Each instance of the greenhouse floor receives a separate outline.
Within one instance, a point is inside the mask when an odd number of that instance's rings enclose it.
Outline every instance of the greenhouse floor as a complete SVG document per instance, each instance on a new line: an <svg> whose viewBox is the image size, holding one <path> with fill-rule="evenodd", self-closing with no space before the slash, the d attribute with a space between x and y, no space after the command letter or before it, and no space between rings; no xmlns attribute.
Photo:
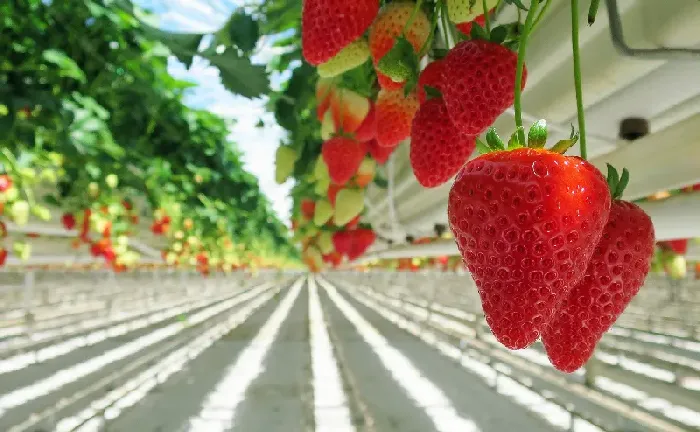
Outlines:
<svg viewBox="0 0 700 432"><path fill-rule="evenodd" d="M31 330L12 331L10 309L3 310L4 330L0 342L0 431L141 431L145 432L214 431L272 432L277 431L385 431L418 432L599 430L650 431L690 431L700 425L700 388L693 388L693 381L663 380L663 375L644 373L638 347L647 346L647 368L662 368L651 360L651 339L629 343L627 355L618 354L618 359L631 359L637 351L637 368L607 362L603 351L592 387L583 385L591 372L565 376L543 365L542 354L534 347L515 354L492 346L489 335L469 331L468 318L459 319L448 307L420 307L420 298L395 300L380 291L367 289L357 279L379 282L382 278L334 273L319 276L265 274L255 278L182 283L177 277L141 275L117 281L123 289L111 291L109 314L81 317L88 305L100 301L80 293L81 282L72 284L50 317L40 305L12 293L14 285L4 287L3 305L15 300L31 306L34 315ZM700 348L675 343L677 372L684 368L686 379L700 362ZM52 304L47 291L41 289L49 280L36 279L31 292L44 304ZM167 286L156 298L148 285ZM638 399L646 391L652 401ZM633 401L629 388L638 393ZM623 338L621 328L615 338Z"/></svg>

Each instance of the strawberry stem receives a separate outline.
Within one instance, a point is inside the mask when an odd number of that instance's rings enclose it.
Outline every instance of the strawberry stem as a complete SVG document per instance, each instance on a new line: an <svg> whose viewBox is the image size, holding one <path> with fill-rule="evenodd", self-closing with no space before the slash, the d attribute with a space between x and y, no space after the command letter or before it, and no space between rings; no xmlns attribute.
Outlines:
<svg viewBox="0 0 700 432"><path fill-rule="evenodd" d="M422 0L418 0L411 15L406 23L402 32L402 35L405 35L406 31L410 28L416 16L422 5Z"/></svg>
<svg viewBox="0 0 700 432"><path fill-rule="evenodd" d="M490 21L489 12L486 0L482 0L482 7L485 19L485 27L488 34L492 33L491 32L491 25Z"/></svg>
<svg viewBox="0 0 700 432"><path fill-rule="evenodd" d="M526 143L522 117L522 105L521 101L523 72L527 45L528 40L532 27L539 0L533 0L526 16L523 32L520 37L517 62L515 89L514 106L516 127L520 128L519 133L519 139L521 143Z"/></svg>
<svg viewBox="0 0 700 432"><path fill-rule="evenodd" d="M545 15L548 11L549 7L551 6L552 2L551 0L546 0L546 1L537 18L534 23L532 28L533 30L537 28Z"/></svg>
<svg viewBox="0 0 700 432"><path fill-rule="evenodd" d="M574 80L576 96L578 121L580 137L580 155L582 159L587 160L586 132L585 123L585 115L583 103L582 87L581 66L579 43L579 0L571 0L572 37L573 60L574 68Z"/></svg>

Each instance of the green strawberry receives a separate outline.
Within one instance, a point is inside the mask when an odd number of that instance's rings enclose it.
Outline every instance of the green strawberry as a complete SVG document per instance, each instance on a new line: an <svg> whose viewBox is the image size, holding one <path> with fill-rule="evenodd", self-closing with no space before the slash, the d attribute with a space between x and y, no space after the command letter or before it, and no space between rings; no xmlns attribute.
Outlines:
<svg viewBox="0 0 700 432"><path fill-rule="evenodd" d="M336 128L334 119L333 118L332 113L329 109L323 116L321 127L321 138L325 141L329 140L336 132Z"/></svg>
<svg viewBox="0 0 700 432"><path fill-rule="evenodd" d="M13 242L13 248L14 254L19 257L23 261L27 261L31 254L31 244L24 242Z"/></svg>
<svg viewBox="0 0 700 432"><path fill-rule="evenodd" d="M364 208L364 197L365 199L364 189L350 189L346 188L339 191L336 197L335 204L334 224L338 226L344 226L361 213Z"/></svg>
<svg viewBox="0 0 700 432"><path fill-rule="evenodd" d="M314 190L316 194L321 196L325 195L328 188L330 186L331 182L330 178L325 178L327 179L317 180L314 187Z"/></svg>
<svg viewBox="0 0 700 432"><path fill-rule="evenodd" d="M51 217L49 209L43 206L37 205L36 205L30 208L32 214L43 221L49 221Z"/></svg>
<svg viewBox="0 0 700 432"><path fill-rule="evenodd" d="M323 226L332 216L334 212L333 207L329 201L325 199L316 202L314 216L314 223L318 226Z"/></svg>
<svg viewBox="0 0 700 432"><path fill-rule="evenodd" d="M334 251L334 247L332 239L332 233L329 231L324 231L319 234L317 241L317 244L320 251L323 255L329 254Z"/></svg>
<svg viewBox="0 0 700 432"><path fill-rule="evenodd" d="M368 42L363 37L348 45L335 56L326 62L318 66L318 73L321 78L329 78L337 76L357 67L369 60L370 54Z"/></svg>
<svg viewBox="0 0 700 432"><path fill-rule="evenodd" d="M321 180L330 179L328 168L326 164L321 155L319 155L314 166L314 178L317 180Z"/></svg>
<svg viewBox="0 0 700 432"><path fill-rule="evenodd" d="M276 166L275 179L278 184L283 184L292 173L293 173L296 160L297 160L298 156L295 150L288 146L280 146L276 152Z"/></svg>
<svg viewBox="0 0 700 432"><path fill-rule="evenodd" d="M117 175L113 174L110 174L105 177L105 183L112 189L116 189L118 185L119 181L119 179Z"/></svg>
<svg viewBox="0 0 700 432"><path fill-rule="evenodd" d="M27 224L29 217L29 206L28 202L24 201L17 201L12 204L9 210L9 215L12 221L16 224L21 226Z"/></svg>

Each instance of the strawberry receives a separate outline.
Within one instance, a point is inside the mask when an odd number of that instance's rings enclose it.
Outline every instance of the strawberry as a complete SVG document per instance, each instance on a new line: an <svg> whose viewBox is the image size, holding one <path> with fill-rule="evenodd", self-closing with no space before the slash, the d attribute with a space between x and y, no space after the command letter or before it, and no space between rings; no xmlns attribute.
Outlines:
<svg viewBox="0 0 700 432"><path fill-rule="evenodd" d="M481 14L476 17L471 21L463 22L456 24L456 28L462 33L467 36L470 36L474 22L475 23L484 28L485 24L485 15ZM489 10L489 14L493 13L494 9Z"/></svg>
<svg viewBox="0 0 700 432"><path fill-rule="evenodd" d="M329 231L323 231L318 235L316 243L319 249L322 254L327 254L333 252L334 248L332 241L332 233Z"/></svg>
<svg viewBox="0 0 700 432"><path fill-rule="evenodd" d="M351 236L350 247L347 253L348 258L351 262L364 254L374 242L376 239L376 234L370 229L362 229L360 228L348 231Z"/></svg>
<svg viewBox="0 0 700 432"><path fill-rule="evenodd" d="M327 200L323 199L316 202L314 214L313 218L314 222L317 226L322 226L333 216L334 210L332 204Z"/></svg>
<svg viewBox="0 0 700 432"><path fill-rule="evenodd" d="M483 40L462 41L454 47L444 59L443 84L443 94L451 120L460 131L467 135L478 136L483 132L509 107L513 104L517 57L516 53L501 45ZM524 89L527 74L524 68L522 84Z"/></svg>
<svg viewBox="0 0 700 432"><path fill-rule="evenodd" d="M376 169L376 163L374 159L370 158L365 158L358 169L357 175L355 177L355 185L358 187L363 188L370 184L373 180L375 175Z"/></svg>
<svg viewBox="0 0 700 432"><path fill-rule="evenodd" d="M413 119L419 107L418 99L415 93L411 93L405 97L403 90L388 91L390 90L380 90L376 104L377 128L377 141L380 147L394 147L411 135L411 127Z"/></svg>
<svg viewBox="0 0 700 432"><path fill-rule="evenodd" d="M28 201L15 201L9 208L9 215L12 221L16 224L20 226L28 224L30 207Z"/></svg>
<svg viewBox="0 0 700 432"><path fill-rule="evenodd" d="M673 254L665 258L664 268L665 272L671 279L676 280L681 280L685 278L687 274L687 262L685 256Z"/></svg>
<svg viewBox="0 0 700 432"><path fill-rule="evenodd" d="M370 56L369 47L367 42L364 38L360 38L348 45L332 58L326 62L318 66L317 70L320 77L325 78L331 78L342 74L363 64Z"/></svg>
<svg viewBox="0 0 700 432"><path fill-rule="evenodd" d="M0 220L0 239L7 237L8 233L6 225L3 221Z"/></svg>
<svg viewBox="0 0 700 432"><path fill-rule="evenodd" d="M331 97L334 91L333 79L326 78L322 78L317 81L316 86L315 96L318 103L317 110L317 117L319 121L322 121L324 115L330 107L330 103Z"/></svg>
<svg viewBox="0 0 700 432"><path fill-rule="evenodd" d="M315 202L309 199L303 199L300 204L300 211L304 219L309 220L313 218L315 211Z"/></svg>
<svg viewBox="0 0 700 432"><path fill-rule="evenodd" d="M328 254L324 255L323 256L323 261L328 264L329 264L333 267L337 267L341 264L343 259L343 255L336 251L334 251Z"/></svg>
<svg viewBox="0 0 700 432"><path fill-rule="evenodd" d="M331 95L330 108L336 130L351 133L355 132L362 124L370 111L370 103L369 99L349 89L339 88Z"/></svg>
<svg viewBox="0 0 700 432"><path fill-rule="evenodd" d="M483 15L484 9L483 4L480 0L475 1L471 0L447 0L448 16L451 21L457 24L470 22L476 19L479 14ZM499 3L498 0L486 0L486 7L491 11Z"/></svg>
<svg viewBox="0 0 700 432"><path fill-rule="evenodd" d="M553 315L556 307L582 279L609 215L611 199L606 180L593 165L577 157L568 157L536 145L532 127L529 148L519 148L509 151L499 150L484 154L468 162L458 173L449 195L448 206L448 219L462 257L476 283L487 322L497 339L510 350L524 348L534 342ZM492 137L492 130L486 138Z"/></svg>
<svg viewBox="0 0 700 432"><path fill-rule="evenodd" d="M375 68L380 60L393 48L397 38L403 34L416 52L419 52L429 37L431 28L430 21L420 9L415 15L410 27L404 32L406 25L413 14L416 6L414 2L395 2L387 5L380 11L370 29L369 38L370 51ZM396 82L380 72L377 72L380 86L384 89L397 90L403 87L403 82Z"/></svg>
<svg viewBox="0 0 700 432"><path fill-rule="evenodd" d="M9 189L11 188L13 183L11 178L7 175L6 174L4 175L0 175L0 193L4 193L5 192Z"/></svg>
<svg viewBox="0 0 700 432"><path fill-rule="evenodd" d="M76 224L76 220L74 215L69 213L65 213L64 215L63 213L61 220L62 220L62 224L66 230L73 230Z"/></svg>
<svg viewBox="0 0 700 432"><path fill-rule="evenodd" d="M442 92L443 82L444 61L440 59L429 63L425 69L421 73L419 77L417 87L418 96L420 104L426 103L427 95L425 90L425 86L429 86L434 88L441 92Z"/></svg>
<svg viewBox="0 0 700 432"><path fill-rule="evenodd" d="M355 137L357 141L363 142L367 142L376 138L377 129L376 114L376 109L374 103L370 102L370 109L363 122L355 132Z"/></svg>
<svg viewBox="0 0 700 432"><path fill-rule="evenodd" d="M564 372L572 372L584 365L593 354L596 345L603 335L615 322L643 284L650 268L654 245L654 230L649 216L635 204L623 201L615 200L612 204L609 218L600 241L597 245L586 270L585 277L574 288L566 298L542 333L542 341L550 360L557 369Z"/></svg>
<svg viewBox="0 0 700 432"><path fill-rule="evenodd" d="M351 248L352 238L352 234L348 231L338 231L333 234L332 239L334 246L335 250L340 254L347 255Z"/></svg>
<svg viewBox="0 0 700 432"><path fill-rule="evenodd" d="M0 267L2 267L5 265L8 255L8 251L5 249L1 247L0 248Z"/></svg>
<svg viewBox="0 0 700 432"><path fill-rule="evenodd" d="M336 200L334 218L333 218L335 226L344 226L361 213L364 208L364 197L365 199L364 189L350 189L346 188L339 191Z"/></svg>
<svg viewBox="0 0 700 432"><path fill-rule="evenodd" d="M275 169L275 182L282 185L293 172L295 164L298 157L295 150L288 146L280 145L276 151Z"/></svg>
<svg viewBox="0 0 700 432"><path fill-rule="evenodd" d="M311 64L316 66L326 62L338 54L341 50L360 37L369 27L377 15L379 8L379 0L304 0L302 10L302 48L305 59Z"/></svg>
<svg viewBox="0 0 700 432"><path fill-rule="evenodd" d="M322 148L323 159L328 167L328 171L331 179L334 183L341 185L345 184L354 176L363 160L367 151L366 145L349 138L338 136L323 143Z"/></svg>
<svg viewBox="0 0 700 432"><path fill-rule="evenodd" d="M688 239L677 239L673 240L661 241L658 244L662 249L674 252L675 254L684 255L687 253L688 247Z"/></svg>
<svg viewBox="0 0 700 432"><path fill-rule="evenodd" d="M389 147L380 147L376 139L374 139L368 142L368 149L370 154L380 165L384 165L388 160L392 153L393 153L397 146Z"/></svg>
<svg viewBox="0 0 700 432"><path fill-rule="evenodd" d="M410 161L416 178L422 186L430 188L438 186L446 182L456 174L475 149L476 142L474 137L462 135L452 124L447 113L447 109L442 99L431 99L422 105L413 121L410 148Z"/></svg>

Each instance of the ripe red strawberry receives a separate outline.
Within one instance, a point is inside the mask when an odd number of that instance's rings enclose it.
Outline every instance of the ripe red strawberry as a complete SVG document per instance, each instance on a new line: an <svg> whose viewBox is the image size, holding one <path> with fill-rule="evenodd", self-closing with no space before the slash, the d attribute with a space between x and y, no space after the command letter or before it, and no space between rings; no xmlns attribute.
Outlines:
<svg viewBox="0 0 700 432"><path fill-rule="evenodd" d="M686 255L688 248L688 239L673 239L675 240L660 241L659 246L663 249L668 250L680 255Z"/></svg>
<svg viewBox="0 0 700 432"><path fill-rule="evenodd" d="M344 255L348 254L352 246L352 234L348 231L338 231L333 234L332 239L333 244L336 251Z"/></svg>
<svg viewBox="0 0 700 432"><path fill-rule="evenodd" d="M431 25L426 15L421 11L415 14L410 27L404 32L406 26L415 9L415 2L395 2L387 5L380 11L370 29L369 38L370 51L375 68L381 58L385 56L393 47L397 38L403 34L413 47L416 53L420 51L430 34ZM403 82L395 82L383 74L378 72L379 83L382 88L390 90L397 90L403 87Z"/></svg>
<svg viewBox="0 0 700 432"><path fill-rule="evenodd" d="M413 119L419 107L419 103L415 93L411 93L405 97L403 90L397 90L393 91L385 90L380 90L376 104L377 128L377 141L380 147L394 147L411 135L411 127Z"/></svg>
<svg viewBox="0 0 700 432"><path fill-rule="evenodd" d="M353 139L337 136L323 143L322 148L322 156L328 168L329 175L332 181L337 184L342 185L346 183L355 175L367 152L366 144L357 142Z"/></svg>
<svg viewBox="0 0 700 432"><path fill-rule="evenodd" d="M348 258L351 262L364 254L374 242L376 239L376 233L370 229L365 229L359 228L348 231L350 233L351 237L350 247L347 253Z"/></svg>
<svg viewBox="0 0 700 432"><path fill-rule="evenodd" d="M371 156L376 160L378 164L382 165L386 163L391 155L393 153L397 146L389 147L380 147L376 139L375 139L368 142L368 149Z"/></svg>
<svg viewBox="0 0 700 432"><path fill-rule="evenodd" d="M11 178L7 175L0 175L0 193L7 191L11 187L13 183Z"/></svg>
<svg viewBox="0 0 700 432"><path fill-rule="evenodd" d="M617 200L612 203L610 215L602 236L588 265L584 279L572 290L542 333L542 341L552 364L559 370L565 372L572 372L584 365L593 354L596 344L607 330L612 326L641 287L650 269L654 248L654 230L649 216L635 204Z"/></svg>
<svg viewBox="0 0 700 432"><path fill-rule="evenodd" d="M452 124L447 113L447 109L442 99L431 99L421 106L413 121L410 148L410 161L416 178L422 186L429 188L438 186L446 182L456 174L472 153L476 146L475 137L462 135Z"/></svg>
<svg viewBox="0 0 700 432"><path fill-rule="evenodd" d="M309 199L305 199L301 201L300 206L300 210L303 217L308 220L312 219L314 215L315 209L315 203L313 200Z"/></svg>
<svg viewBox="0 0 700 432"><path fill-rule="evenodd" d="M478 16L472 21L464 22L456 24L456 28L466 36L470 36L472 28L474 23L476 23L483 28L485 25L485 16L486 15L482 14ZM492 9L488 12L491 14L495 11Z"/></svg>
<svg viewBox="0 0 700 432"><path fill-rule="evenodd" d="M355 132L355 137L357 141L362 142L367 142L376 138L377 128L376 113L375 104L370 101L370 108L363 122Z"/></svg>
<svg viewBox="0 0 700 432"><path fill-rule="evenodd" d="M517 58L517 54L502 45L482 40L470 40L458 43L446 56L443 74L443 94L451 120L460 131L467 135L477 136L484 132L505 110L513 104ZM527 74L524 68L522 84L524 89Z"/></svg>
<svg viewBox="0 0 700 432"><path fill-rule="evenodd" d="M425 103L427 96L425 90L426 85L434 88L442 92L443 84L443 74L445 62L440 59L432 62L422 71L419 77L417 86L418 96L420 104Z"/></svg>
<svg viewBox="0 0 700 432"><path fill-rule="evenodd" d="M450 192L448 204L449 223L462 256L478 288L487 322L497 339L509 349L525 348L537 339L545 324L550 321L556 307L582 278L608 218L611 200L608 186L602 174L589 163L577 157L568 157L545 149L521 148L514 150L488 153L470 161L461 169Z"/></svg>
<svg viewBox="0 0 700 432"><path fill-rule="evenodd" d="M62 215L62 223L64 227L67 230L73 230L76 224L76 220L74 215L69 213L66 213Z"/></svg>
<svg viewBox="0 0 700 432"><path fill-rule="evenodd" d="M336 55L344 48L363 34L373 22L379 10L379 0L304 0L302 12L302 48L305 59L311 64L316 66L326 62Z"/></svg>

